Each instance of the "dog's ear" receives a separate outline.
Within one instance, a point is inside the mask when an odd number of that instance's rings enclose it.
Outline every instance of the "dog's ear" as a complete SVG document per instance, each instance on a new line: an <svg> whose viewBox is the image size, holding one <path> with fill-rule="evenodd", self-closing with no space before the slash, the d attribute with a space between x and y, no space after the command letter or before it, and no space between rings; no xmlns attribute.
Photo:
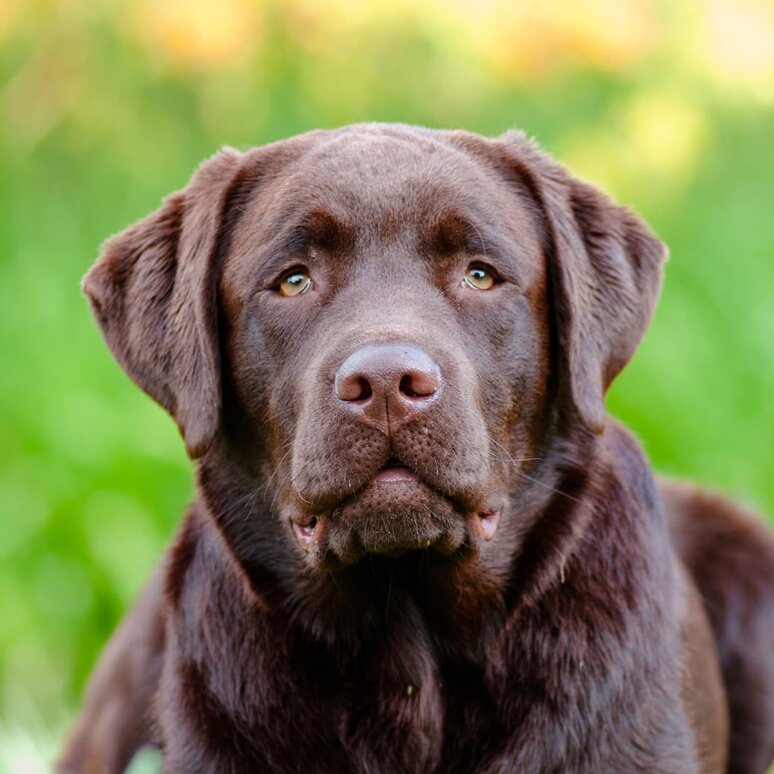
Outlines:
<svg viewBox="0 0 774 774"><path fill-rule="evenodd" d="M231 186L239 169L242 155L228 148L201 165L186 188L168 197L161 208L130 228L107 240L97 261L85 277L82 285L110 350L132 379L174 417L184 438L189 456L201 457L220 427L221 397L215 278L215 265L221 234L221 225Z"/></svg>
<svg viewBox="0 0 774 774"><path fill-rule="evenodd" d="M560 385L563 401L593 432L601 432L605 422L604 395L613 380L631 358L643 336L651 317L659 291L667 249L639 218L591 185L575 178L520 134L508 133L499 142L505 150L510 170L537 203L541 213L556 323L560 363Z"/></svg>

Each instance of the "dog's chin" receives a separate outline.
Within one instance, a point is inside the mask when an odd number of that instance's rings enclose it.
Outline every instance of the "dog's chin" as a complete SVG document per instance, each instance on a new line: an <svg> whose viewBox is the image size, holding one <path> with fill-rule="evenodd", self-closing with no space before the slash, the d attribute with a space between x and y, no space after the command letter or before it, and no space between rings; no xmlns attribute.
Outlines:
<svg viewBox="0 0 774 774"><path fill-rule="evenodd" d="M370 555L396 558L411 552L431 551L451 557L465 557L494 535L499 521L499 509L491 508L467 512L457 503L432 489L406 468L394 467L380 470L361 491L343 501L329 511L312 515L299 515L291 519L293 533L312 564L320 568L333 569L353 564Z"/></svg>

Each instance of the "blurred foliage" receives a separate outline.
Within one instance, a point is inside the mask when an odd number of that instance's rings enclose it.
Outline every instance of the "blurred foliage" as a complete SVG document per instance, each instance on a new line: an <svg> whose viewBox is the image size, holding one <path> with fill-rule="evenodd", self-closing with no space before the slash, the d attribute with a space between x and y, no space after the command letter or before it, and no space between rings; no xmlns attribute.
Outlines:
<svg viewBox="0 0 774 774"><path fill-rule="evenodd" d="M424 0L165 0L0 0L0 648L0 767L33 772L40 764L27 728L48 729L51 737L70 715L98 651L162 552L192 491L192 473L171 421L122 374L102 343L77 286L103 239L156 207L164 194L182 186L197 163L224 143L245 148L314 128L365 120L398 121L494 134L520 126L577 173L592 179L646 216L672 249L661 306L645 344L611 392L609 407L639 433L657 468L713 485L774 515L773 438L774 432L774 260L774 6L765 0Z"/></svg>

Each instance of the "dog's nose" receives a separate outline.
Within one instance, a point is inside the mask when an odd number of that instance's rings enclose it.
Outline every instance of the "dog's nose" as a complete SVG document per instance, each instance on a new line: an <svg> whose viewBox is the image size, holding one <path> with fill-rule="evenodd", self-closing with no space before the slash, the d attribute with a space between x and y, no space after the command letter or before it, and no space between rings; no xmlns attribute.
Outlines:
<svg viewBox="0 0 774 774"><path fill-rule="evenodd" d="M442 381L439 367L428 354L418 347L407 344L379 344L365 346L356 350L342 363L335 376L335 394L360 420L388 434L419 415L433 404L441 393Z"/></svg>

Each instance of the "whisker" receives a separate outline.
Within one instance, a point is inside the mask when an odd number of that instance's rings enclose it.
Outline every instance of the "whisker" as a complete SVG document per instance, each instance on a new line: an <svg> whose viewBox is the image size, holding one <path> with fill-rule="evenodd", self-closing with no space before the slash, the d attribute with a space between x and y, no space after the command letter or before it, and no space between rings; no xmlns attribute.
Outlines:
<svg viewBox="0 0 774 774"><path fill-rule="evenodd" d="M293 439L289 439L286 443L282 448L287 450L285 452L275 467L274 470L267 480L261 488L261 489L266 490L275 476L283 462L291 452L292 450Z"/></svg>
<svg viewBox="0 0 774 774"><path fill-rule="evenodd" d="M260 493L260 489L256 489L254 493L250 507L247 514L244 518L244 521L248 521L251 519L253 511L259 499Z"/></svg>
<svg viewBox="0 0 774 774"><path fill-rule="evenodd" d="M577 498L533 477L532 477L520 470L515 470L516 474L533 483L551 492L566 498L576 503L580 504L582 501ZM512 465L517 465L521 462L527 460L517 460L512 457L506 448L489 435L489 439L495 446L499 447L506 456Z"/></svg>

